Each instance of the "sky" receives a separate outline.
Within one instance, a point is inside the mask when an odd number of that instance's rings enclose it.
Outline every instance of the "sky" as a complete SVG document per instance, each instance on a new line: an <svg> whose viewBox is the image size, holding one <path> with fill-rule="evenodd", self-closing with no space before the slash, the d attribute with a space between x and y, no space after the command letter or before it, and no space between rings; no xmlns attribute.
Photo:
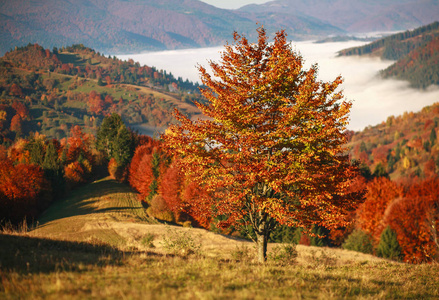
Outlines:
<svg viewBox="0 0 439 300"><path fill-rule="evenodd" d="M393 63L392 61L384 61L378 58L356 57L335 57L338 50L361 45L365 42L352 41L348 42L317 44L309 42L293 42L293 49L301 53L305 60L305 69L309 69L311 65L317 63L319 68L318 80L333 81L339 74L345 79L341 87L343 89L345 98L354 102L351 111L349 129L354 130L361 130L370 125L376 125L384 121L391 115L397 116L402 114L406 111L419 111L424 107L439 101L439 87L430 88L425 91L410 88L408 82L388 79L384 80L378 76L378 72ZM195 65L200 64L208 69L208 60L219 61L223 47L176 50L126 55L119 55L119 58L124 59L132 58L144 65L154 66L172 73L176 77L181 77L194 82L199 80L199 75Z"/></svg>
<svg viewBox="0 0 439 300"><path fill-rule="evenodd" d="M219 8L228 9L237 9L245 5L252 4L262 4L273 0L199 0L201 1L217 7Z"/></svg>

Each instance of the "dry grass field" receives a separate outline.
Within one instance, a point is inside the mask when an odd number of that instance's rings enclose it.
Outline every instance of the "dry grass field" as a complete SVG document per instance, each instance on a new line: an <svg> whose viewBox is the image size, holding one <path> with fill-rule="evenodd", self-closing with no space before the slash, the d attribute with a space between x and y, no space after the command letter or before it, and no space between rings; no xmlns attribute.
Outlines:
<svg viewBox="0 0 439 300"><path fill-rule="evenodd" d="M251 242L199 229L162 224L146 215L135 194L130 188L107 178L73 191L70 196L57 202L40 218L38 228L25 232L12 232L5 229L0 236L0 299L437 299L439 295L439 264L411 265L384 260L369 255L340 249L297 246L297 257L293 261L273 256L281 245L269 244L269 260L264 266L257 263L253 246Z"/></svg>

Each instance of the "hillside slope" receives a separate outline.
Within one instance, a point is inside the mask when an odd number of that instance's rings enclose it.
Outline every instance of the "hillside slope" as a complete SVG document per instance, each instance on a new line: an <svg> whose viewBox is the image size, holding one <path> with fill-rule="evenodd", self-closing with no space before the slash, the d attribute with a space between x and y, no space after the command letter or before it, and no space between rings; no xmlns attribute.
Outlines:
<svg viewBox="0 0 439 300"><path fill-rule="evenodd" d="M146 214L146 210L138 199L137 194L128 186L108 178L104 178L72 191L66 198L60 199L56 202L39 218L37 228L28 233L28 237L60 240L72 242L86 242L99 245L104 244L122 250L132 249L151 250L142 240L148 235L154 236L154 251L164 253L162 242L164 237L175 231L189 233L198 243L202 244L202 249L210 256L220 255L226 251L227 255L242 243L249 244L249 242L230 238L201 229L176 227L172 228L160 223Z"/></svg>
<svg viewBox="0 0 439 300"><path fill-rule="evenodd" d="M378 40L363 46L343 50L339 52L339 56L364 55L377 56L386 60L396 60L396 62L381 72L381 75L385 78L393 77L395 78L409 81L414 88L425 88L431 85L439 85L439 22L435 22L428 25L420 27L410 31L401 32Z"/></svg>
<svg viewBox="0 0 439 300"><path fill-rule="evenodd" d="M71 242L85 242L98 245L106 245L123 251L129 250L152 251L163 254L167 252L163 243L164 238L174 234L185 235L201 246L200 250L204 256L230 259L233 252L244 247L252 248L253 243L239 238L222 235L204 229L179 227L162 224L147 215L145 210L137 198L137 193L133 192L129 186L115 181L109 178L105 178L74 190L66 198L60 199L56 202L38 219L38 227L25 235L32 238L56 240ZM321 252L325 252L327 256L337 257L337 264L345 264L354 261L382 261L381 259L367 254L340 249L319 248ZM316 247L299 245L298 250L301 256L299 261L306 262L318 248ZM153 236L153 249L144 243L144 237ZM268 249L273 249L276 244L270 244Z"/></svg>
<svg viewBox="0 0 439 300"><path fill-rule="evenodd" d="M17 135L26 136L31 132L38 132L47 136L59 139L68 136L69 128L75 125L83 126L85 132L94 133L105 115L118 113L127 125L141 129L147 125L152 134L173 121L172 112L175 107L190 117L196 117L201 114L192 101L202 101L197 84L174 78L172 74L161 71L152 66L141 66L133 61L122 61L113 57L106 57L92 49L79 45L75 45L51 51L36 44L30 44L24 47L19 47L0 58L0 142L14 140Z"/></svg>
<svg viewBox="0 0 439 300"><path fill-rule="evenodd" d="M45 211L39 219L37 229L31 232L29 236L64 240L71 241L100 241L115 246L125 246L126 240L122 237L112 228L110 224L116 222L123 222L147 224L156 223L153 219L149 218L137 197L136 193L132 191L129 187L108 178L105 178L74 190L65 198L57 200L47 211Z"/></svg>
<svg viewBox="0 0 439 300"><path fill-rule="evenodd" d="M384 70L381 73L384 78L388 78L392 77L403 80L409 81L413 87L424 89L432 85L439 85L439 34L429 41L413 50L395 63Z"/></svg>
<svg viewBox="0 0 439 300"><path fill-rule="evenodd" d="M391 116L384 122L375 126L370 126L362 131L353 133L347 146L351 149L352 158L357 159L364 163L370 168L372 172L387 172L392 180L411 183L416 179L421 179L428 178L435 175L439 170L439 102L432 105L425 107L419 112L407 112L399 116Z"/></svg>

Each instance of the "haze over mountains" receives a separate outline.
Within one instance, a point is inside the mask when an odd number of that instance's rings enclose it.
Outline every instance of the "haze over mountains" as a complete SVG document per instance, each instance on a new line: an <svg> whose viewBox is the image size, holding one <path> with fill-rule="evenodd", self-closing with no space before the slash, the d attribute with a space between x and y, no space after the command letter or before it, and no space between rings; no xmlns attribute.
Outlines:
<svg viewBox="0 0 439 300"><path fill-rule="evenodd" d="M289 16L305 16L309 19L318 20L323 23L329 24L343 31L350 33L356 33L378 31L394 31L410 29L431 23L439 19L439 2L435 0L423 0L419 1L409 0L388 0L384 1L380 0L279 0L260 5L248 5L240 9L241 15L255 16L262 21L263 24L268 24L272 20L273 24L288 25L287 21Z"/></svg>
<svg viewBox="0 0 439 300"><path fill-rule="evenodd" d="M235 30L250 37L255 36L256 23L263 24L270 34L280 29L285 29L291 39L309 39L332 35L376 31L402 30L427 24L436 20L439 13L439 5L437 0L392 0L388 1L342 0L279 0L260 5L249 5L237 10L228 10L220 9L197 0L165 0L161 1L143 0L40 0L33 1L18 0L0 0L0 52L1 56L12 48L30 43L37 43L47 48L64 46L80 43L106 53L121 53L184 48L192 48L221 45L232 39L232 34Z"/></svg>

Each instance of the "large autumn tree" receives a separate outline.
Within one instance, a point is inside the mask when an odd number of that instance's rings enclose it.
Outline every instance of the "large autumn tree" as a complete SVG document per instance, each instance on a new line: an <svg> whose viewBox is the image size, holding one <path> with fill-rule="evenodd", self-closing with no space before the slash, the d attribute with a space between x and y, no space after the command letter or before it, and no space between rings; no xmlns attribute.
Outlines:
<svg viewBox="0 0 439 300"><path fill-rule="evenodd" d="M343 80L339 77L332 82L316 81L317 65L304 71L302 57L292 49L284 31L277 32L273 43L269 43L264 28L258 28L258 42L253 44L246 37L234 34L234 45L226 44L219 63L209 61L214 77L202 66L198 66L202 82L207 87L200 90L208 100L207 104L196 103L198 107L208 119L192 121L177 111L175 115L180 124L171 126L163 138L171 152L179 156L183 171L192 176L209 194L209 198L196 200L198 209L202 206L214 216L221 216L219 226L240 225L253 230L257 238L258 258L260 262L266 261L267 241L274 228L279 224L308 228L315 224L329 229L347 225L349 213L357 207L361 195L347 192L351 178L355 177L356 168L351 165L343 145L346 141L345 133L351 103L343 100L343 94L336 89Z"/></svg>

